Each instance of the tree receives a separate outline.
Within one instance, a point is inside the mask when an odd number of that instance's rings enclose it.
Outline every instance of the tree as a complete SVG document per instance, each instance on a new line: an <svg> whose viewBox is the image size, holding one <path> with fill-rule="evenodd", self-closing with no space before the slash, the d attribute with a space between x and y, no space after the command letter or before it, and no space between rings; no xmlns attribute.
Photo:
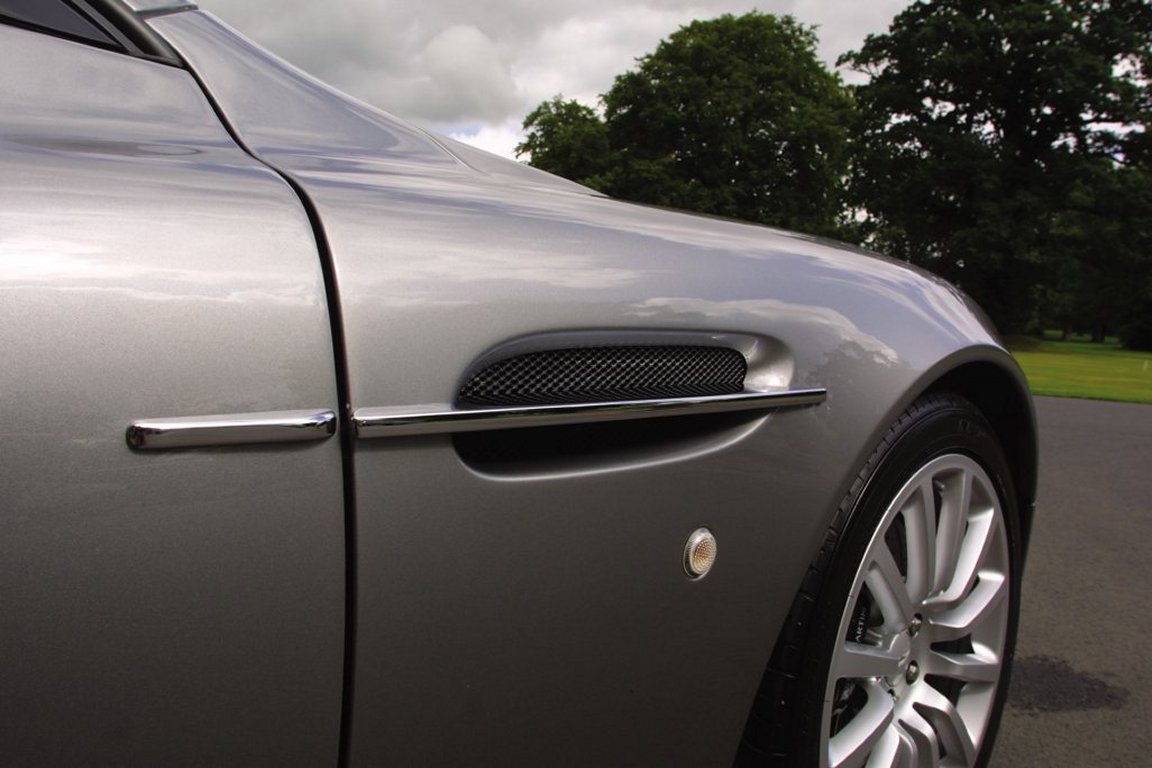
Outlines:
<svg viewBox="0 0 1152 768"><path fill-rule="evenodd" d="M639 59L637 68L620 76L603 99L609 163L590 172L587 164L573 163L570 178L595 176L606 191L620 197L824 234L835 234L842 205L840 194L847 169L847 141L853 103L841 81L816 58L816 33L792 19L755 12L690 23L660 43L654 52ZM551 170L552 154L571 155L567 148L590 145L567 141L565 131L549 130L544 117L591 132L591 109L576 116L556 99L539 106L524 123L530 134L522 147L532 153L531 165Z"/></svg>
<svg viewBox="0 0 1152 768"><path fill-rule="evenodd" d="M527 138L514 149L518 156L528 155L532 166L601 190L606 184L603 175L610 166L607 127L593 109L574 100L565 101L561 94L543 102L527 115L523 123Z"/></svg>
<svg viewBox="0 0 1152 768"><path fill-rule="evenodd" d="M1121 290L1113 295L1121 310L1118 314L1116 330L1123 344L1130 349L1152 351L1152 161L1146 154L1140 164L1125 167L1119 171L1123 178L1120 194L1125 209L1112 216L1129 245L1124 251L1132 265L1121 285ZM1147 137L1147 122L1145 129L1142 139Z"/></svg>
<svg viewBox="0 0 1152 768"><path fill-rule="evenodd" d="M1086 223L1085 199L1098 213L1106 208L1111 177L1137 147L1142 106L1147 98L1148 48L1152 33L1152 9L1147 0L921 0L899 14L886 34L869 36L862 49L841 60L871 77L856 93L862 118L855 133L852 202L864 212L872 242L883 250L921 264L954 281L977 299L1006 333L1021 332L1034 322L1055 277L1083 274L1086 257L1097 266L1117 254L1055 237Z"/></svg>
<svg viewBox="0 0 1152 768"><path fill-rule="evenodd" d="M1053 212L1048 242L1041 244L1048 266L1039 314L1044 327L1057 327L1067 331L1090 332L1094 341L1104 341L1108 334L1119 334L1127 344L1138 343L1139 329L1152 321L1148 313L1152 275L1152 178L1140 169L1099 159L1083 168L1076 182L1071 185L1060 209Z"/></svg>

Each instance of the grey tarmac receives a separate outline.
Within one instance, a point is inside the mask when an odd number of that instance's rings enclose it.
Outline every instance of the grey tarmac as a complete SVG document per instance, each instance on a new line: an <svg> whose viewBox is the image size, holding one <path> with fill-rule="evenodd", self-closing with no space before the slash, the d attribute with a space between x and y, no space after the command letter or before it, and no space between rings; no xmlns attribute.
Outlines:
<svg viewBox="0 0 1152 768"><path fill-rule="evenodd" d="M1152 406L1040 397L1036 402L1040 430L1041 470L1038 510L1023 584L1024 594L1013 682L992 763L993 768L1025 766L1152 766L1152 498Z"/></svg>

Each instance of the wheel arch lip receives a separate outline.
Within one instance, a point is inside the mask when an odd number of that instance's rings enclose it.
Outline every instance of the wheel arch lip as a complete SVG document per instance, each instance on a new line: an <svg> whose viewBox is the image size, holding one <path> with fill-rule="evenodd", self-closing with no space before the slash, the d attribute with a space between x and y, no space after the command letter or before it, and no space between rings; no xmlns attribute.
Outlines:
<svg viewBox="0 0 1152 768"><path fill-rule="evenodd" d="M968 399L988 420L995 432L1011 468L1020 524L1022 553L1026 552L1035 510L1039 469L1038 429L1033 400L1025 377L1018 363L1004 347L993 344L974 344L953 351L922 371L919 375L890 406L864 449L869 452L881 439L884 433L906 408L919 398L934 393L951 393Z"/></svg>

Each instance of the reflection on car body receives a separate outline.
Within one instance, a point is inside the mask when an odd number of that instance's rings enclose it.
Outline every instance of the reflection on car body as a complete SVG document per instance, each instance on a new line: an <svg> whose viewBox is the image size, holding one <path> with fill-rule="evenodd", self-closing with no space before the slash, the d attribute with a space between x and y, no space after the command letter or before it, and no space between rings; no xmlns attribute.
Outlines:
<svg viewBox="0 0 1152 768"><path fill-rule="evenodd" d="M407 125L309 78L188 3L155 1L0 2L0 340L5 417L1 523L0 752L11 764L506 764L637 765L786 764L977 764L990 749L1006 686L1036 484L1032 406L1019 371L977 309L948 284L903 264L809 237L623 203Z"/></svg>

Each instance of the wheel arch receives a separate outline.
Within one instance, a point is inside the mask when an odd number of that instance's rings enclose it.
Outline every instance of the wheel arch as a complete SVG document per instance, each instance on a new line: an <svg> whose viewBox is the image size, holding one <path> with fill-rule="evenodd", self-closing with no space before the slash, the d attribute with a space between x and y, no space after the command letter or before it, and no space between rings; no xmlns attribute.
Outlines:
<svg viewBox="0 0 1152 768"><path fill-rule="evenodd" d="M1012 479L1017 493L1023 546L1022 551L1026 552L1035 506L1038 471L1038 453L1035 415L1031 397L1020 373L1004 363L987 360L976 360L963 363L938 374L916 398L926 394L951 393L964 397L983 413L991 424L1002 447L1013 473Z"/></svg>

